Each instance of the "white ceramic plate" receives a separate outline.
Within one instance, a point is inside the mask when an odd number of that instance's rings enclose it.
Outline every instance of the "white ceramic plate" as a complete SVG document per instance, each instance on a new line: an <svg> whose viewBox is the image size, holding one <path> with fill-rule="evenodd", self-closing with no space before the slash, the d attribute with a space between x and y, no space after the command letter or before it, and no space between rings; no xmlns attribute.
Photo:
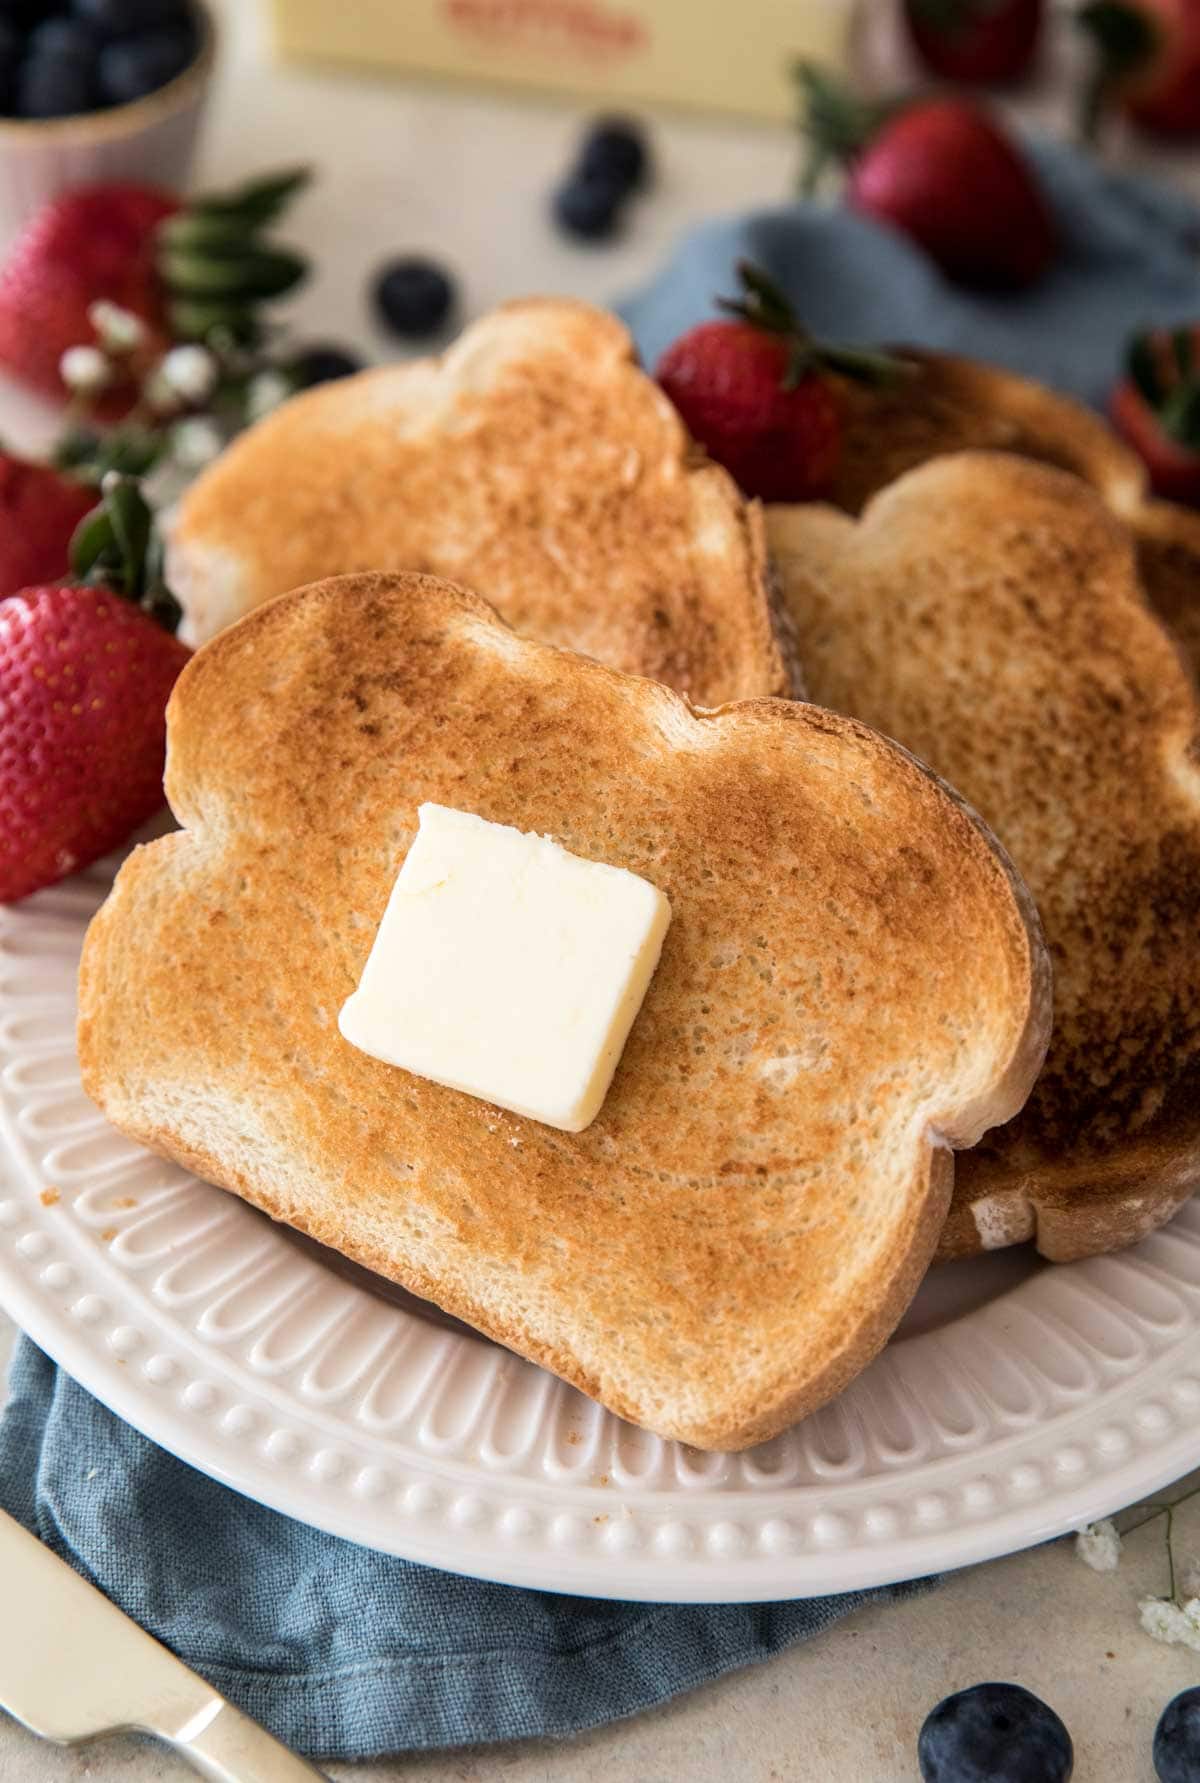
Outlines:
<svg viewBox="0 0 1200 1783"><path fill-rule="evenodd" d="M75 970L84 926L109 882L102 868L0 914L0 1301L43 1347L104 1402L177 1455L251 1496L331 1532L413 1559L507 1582L606 1596L683 1601L752 1600L847 1590L976 1561L1053 1536L1142 1496L1200 1463L1200 1205L1130 1253L1053 1270L1011 1252L934 1272L893 1344L840 1400L778 1439L738 1456L704 1455L629 1427L554 1378L269 1222L233 1198L138 1149L110 1129L81 1093L74 1046Z"/></svg>

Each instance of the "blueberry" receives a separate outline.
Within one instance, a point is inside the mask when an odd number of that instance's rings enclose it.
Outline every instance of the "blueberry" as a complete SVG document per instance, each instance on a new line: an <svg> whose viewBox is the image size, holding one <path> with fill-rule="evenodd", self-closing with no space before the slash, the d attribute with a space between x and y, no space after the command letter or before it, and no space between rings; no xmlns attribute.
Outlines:
<svg viewBox="0 0 1200 1783"><path fill-rule="evenodd" d="M352 375L363 368L363 360L352 353L338 346L321 343L312 345L298 353L288 362L287 367L298 388L306 388Z"/></svg>
<svg viewBox="0 0 1200 1783"><path fill-rule="evenodd" d="M98 61L98 87L103 103L115 105L130 103L162 88L184 71L194 56L196 47L194 35L189 29L165 28L110 42L102 49Z"/></svg>
<svg viewBox="0 0 1200 1783"><path fill-rule="evenodd" d="M47 119L76 115L89 111L95 103L91 63L74 56L44 55L28 57L18 71L15 90L15 110L19 116L29 119Z"/></svg>
<svg viewBox="0 0 1200 1783"><path fill-rule="evenodd" d="M616 117L598 119L591 124L581 149L577 171L586 179L600 179L627 193L644 184L649 174L649 152L644 132L634 120Z"/></svg>
<svg viewBox="0 0 1200 1783"><path fill-rule="evenodd" d="M27 52L31 58L49 58L60 57L92 62L97 55L99 44L95 35L87 25L77 20L61 18L52 18L37 26L29 36Z"/></svg>
<svg viewBox="0 0 1200 1783"><path fill-rule="evenodd" d="M11 114L14 108L17 77L20 59L21 40L15 28L0 15L0 115Z"/></svg>
<svg viewBox="0 0 1200 1783"><path fill-rule="evenodd" d="M615 233L625 189L606 179L575 174L554 193L553 214L563 230L572 235L587 240L601 240Z"/></svg>
<svg viewBox="0 0 1200 1783"><path fill-rule="evenodd" d="M1181 1692L1166 1706L1158 1723L1153 1740L1153 1760L1159 1783L1200 1783L1200 1687L1192 1687Z"/></svg>
<svg viewBox="0 0 1200 1783"><path fill-rule="evenodd" d="M928 1716L919 1734L918 1757L923 1783L1068 1783L1072 1773L1074 1755L1071 1739L1060 1717L1031 1692L1012 1683L983 1683L944 1699Z"/></svg>
<svg viewBox="0 0 1200 1783"><path fill-rule="evenodd" d="M74 0L71 9L76 18L93 27L105 37L129 36L162 27L189 23L192 15L185 0Z"/></svg>
<svg viewBox="0 0 1200 1783"><path fill-rule="evenodd" d="M373 289L375 305L384 323L400 337L420 338L437 332L447 320L455 300L454 284L448 274L432 260L410 255L390 262L376 274Z"/></svg>
<svg viewBox="0 0 1200 1783"><path fill-rule="evenodd" d="M0 0L0 17L20 31L27 30L42 20L63 10L60 0Z"/></svg>

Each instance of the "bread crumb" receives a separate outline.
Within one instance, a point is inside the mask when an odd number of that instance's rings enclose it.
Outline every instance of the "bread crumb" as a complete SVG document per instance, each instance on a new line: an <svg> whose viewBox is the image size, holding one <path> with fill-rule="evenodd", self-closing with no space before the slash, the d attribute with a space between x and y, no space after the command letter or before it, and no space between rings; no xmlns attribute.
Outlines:
<svg viewBox="0 0 1200 1783"><path fill-rule="evenodd" d="M598 1514L593 1518L593 1522L598 1525L605 1523L609 1520L607 1514Z"/></svg>
<svg viewBox="0 0 1200 1783"><path fill-rule="evenodd" d="M61 1200L60 1190L52 1186L48 1186L40 1192L39 1200L44 1207L52 1207Z"/></svg>
<svg viewBox="0 0 1200 1783"><path fill-rule="evenodd" d="M600 1474L593 1477L593 1484L599 1487L607 1487L609 1483L609 1476L606 1474Z"/></svg>
<svg viewBox="0 0 1200 1783"><path fill-rule="evenodd" d="M581 1440L579 1433L575 1431L568 1431L566 1438L567 1445L576 1446Z"/></svg>
<svg viewBox="0 0 1200 1783"><path fill-rule="evenodd" d="M137 1198L127 1195L114 1198L110 1204L113 1209L132 1209L138 1206Z"/></svg>
<svg viewBox="0 0 1200 1783"><path fill-rule="evenodd" d="M118 1235L119 1229L115 1227L110 1227L103 1230L100 1235L101 1241L107 1243L112 1242Z"/></svg>

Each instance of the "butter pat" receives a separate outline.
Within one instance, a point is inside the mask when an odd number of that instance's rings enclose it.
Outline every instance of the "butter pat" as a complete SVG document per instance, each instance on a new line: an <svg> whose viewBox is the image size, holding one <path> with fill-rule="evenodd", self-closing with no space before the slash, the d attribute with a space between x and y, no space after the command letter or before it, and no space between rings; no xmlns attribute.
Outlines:
<svg viewBox="0 0 1200 1783"><path fill-rule="evenodd" d="M419 829L396 880L359 984L339 1013L343 1038L373 1057L567 1132L581 1131L598 1112L656 966L671 914L668 900L650 883L627 870L579 858L549 839L428 802L419 808Z"/></svg>

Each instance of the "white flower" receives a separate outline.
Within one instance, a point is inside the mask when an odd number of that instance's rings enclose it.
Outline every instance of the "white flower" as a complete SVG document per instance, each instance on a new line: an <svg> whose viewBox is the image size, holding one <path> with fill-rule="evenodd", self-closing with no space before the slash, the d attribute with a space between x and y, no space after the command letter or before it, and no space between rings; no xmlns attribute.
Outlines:
<svg viewBox="0 0 1200 1783"><path fill-rule="evenodd" d="M1154 1598L1142 1599L1139 1603L1140 1625L1153 1638L1165 1644L1182 1644L1200 1653L1200 1598L1194 1597L1188 1599L1182 1607L1169 1600Z"/></svg>
<svg viewBox="0 0 1200 1783"><path fill-rule="evenodd" d="M246 406L247 420L252 422L261 419L275 409L293 393L288 379L278 372L268 370L258 374L252 379L247 393Z"/></svg>
<svg viewBox="0 0 1200 1783"><path fill-rule="evenodd" d="M1097 1572L1110 1572L1118 1569L1121 1553L1121 1538L1113 1522L1108 1518L1082 1529L1076 1536L1076 1555L1086 1564Z"/></svg>
<svg viewBox="0 0 1200 1783"><path fill-rule="evenodd" d="M103 347L113 353L122 354L130 352L143 342L146 332L145 326L141 319L132 312L110 301L101 299L93 303L87 311L88 319Z"/></svg>
<svg viewBox="0 0 1200 1783"><path fill-rule="evenodd" d="M169 415L179 410L182 406L182 400L174 389L168 384L163 376L160 368L156 367L152 373L144 380L141 390L142 399L158 416Z"/></svg>
<svg viewBox="0 0 1200 1783"><path fill-rule="evenodd" d="M176 423L171 433L171 452L176 463L186 470L201 470L222 451L225 443L221 431L215 422L205 417L193 417Z"/></svg>
<svg viewBox="0 0 1200 1783"><path fill-rule="evenodd" d="M156 378L160 377L165 386L188 403L203 403L212 392L219 374L218 364L211 352L203 346L193 344L174 347L162 358L155 374Z"/></svg>
<svg viewBox="0 0 1200 1783"><path fill-rule="evenodd" d="M69 389L77 393L86 394L100 390L110 381L111 369L109 360L100 348L88 345L77 345L66 350L61 356L59 370L64 383Z"/></svg>

